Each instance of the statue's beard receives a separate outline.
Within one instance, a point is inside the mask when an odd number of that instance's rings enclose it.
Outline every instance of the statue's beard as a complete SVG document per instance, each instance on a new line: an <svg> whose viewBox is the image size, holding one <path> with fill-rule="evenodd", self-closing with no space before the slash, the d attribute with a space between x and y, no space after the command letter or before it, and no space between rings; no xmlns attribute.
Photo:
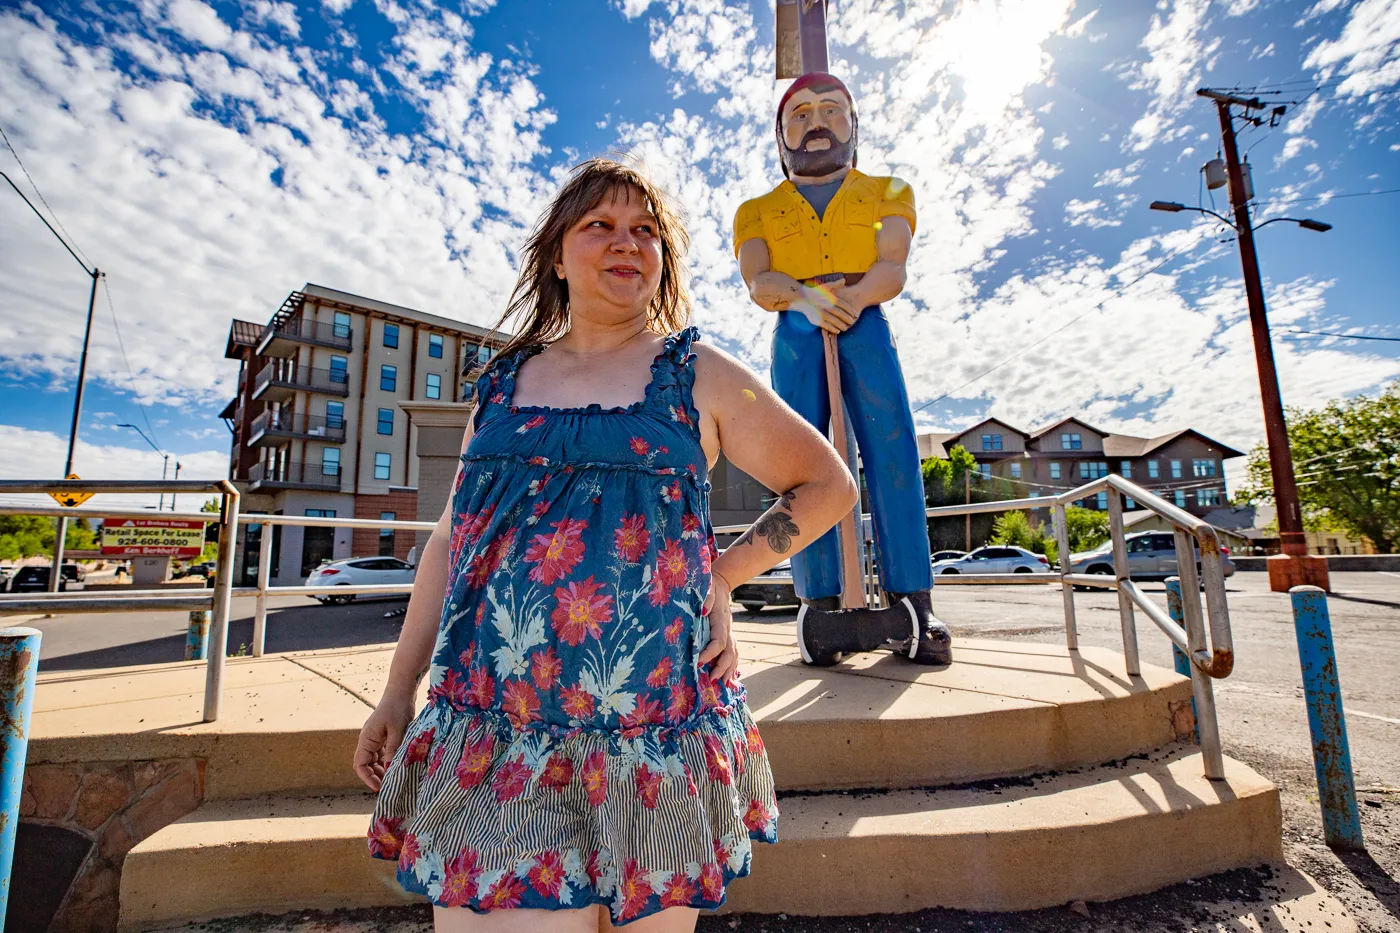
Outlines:
<svg viewBox="0 0 1400 933"><path fill-rule="evenodd" d="M853 129L850 139L843 143L828 129L816 129L805 135L798 149L789 148L784 141L782 148L783 162L789 174L804 177L819 177L831 174L852 165L855 148L855 134ZM810 151L804 148L812 139L827 139L831 145L825 150Z"/></svg>

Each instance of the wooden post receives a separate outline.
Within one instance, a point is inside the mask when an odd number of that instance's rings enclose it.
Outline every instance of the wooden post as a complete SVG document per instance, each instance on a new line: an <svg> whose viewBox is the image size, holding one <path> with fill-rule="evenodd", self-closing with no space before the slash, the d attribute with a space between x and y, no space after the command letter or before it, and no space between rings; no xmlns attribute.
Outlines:
<svg viewBox="0 0 1400 933"><path fill-rule="evenodd" d="M968 553L972 550L971 543L971 515L970 513L965 516L965 549ZM970 504L970 482L971 472L965 470L965 504Z"/></svg>

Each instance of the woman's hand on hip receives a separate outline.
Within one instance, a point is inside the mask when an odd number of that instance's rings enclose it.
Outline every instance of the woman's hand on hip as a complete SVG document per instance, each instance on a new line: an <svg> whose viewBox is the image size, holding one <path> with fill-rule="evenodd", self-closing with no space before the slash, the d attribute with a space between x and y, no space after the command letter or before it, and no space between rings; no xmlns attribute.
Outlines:
<svg viewBox="0 0 1400 933"><path fill-rule="evenodd" d="M377 793L380 789L386 769L402 742L414 714L413 697L386 694L372 712L362 728L354 755L353 764L355 772L368 787Z"/></svg>
<svg viewBox="0 0 1400 933"><path fill-rule="evenodd" d="M729 585L722 576L714 573L703 611L707 612L710 626L710 641L702 650L697 660L702 669L707 663L711 664L708 676L717 681L735 681L738 676L738 652L732 629L732 614Z"/></svg>

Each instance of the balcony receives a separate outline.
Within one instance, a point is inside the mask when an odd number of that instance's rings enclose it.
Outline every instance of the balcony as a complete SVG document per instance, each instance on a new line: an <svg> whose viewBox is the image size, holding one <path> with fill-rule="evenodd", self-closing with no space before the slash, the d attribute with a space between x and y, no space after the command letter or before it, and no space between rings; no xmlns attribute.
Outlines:
<svg viewBox="0 0 1400 933"><path fill-rule="evenodd" d="M273 359L259 372L255 381L252 399L269 402L290 399L296 391L306 391L348 397L348 378L345 371L319 369L299 366L293 361Z"/></svg>
<svg viewBox="0 0 1400 933"><path fill-rule="evenodd" d="M335 443L344 443L346 435L344 418L329 419L320 416L282 411L265 411L252 421L248 446L278 446L286 440L294 438L319 440Z"/></svg>
<svg viewBox="0 0 1400 933"><path fill-rule="evenodd" d="M263 329L256 351L258 355L282 356L295 350L297 344L307 344L345 351L352 350L352 329L347 325L338 325L333 323L312 321L299 317L290 317L282 320L275 319Z"/></svg>
<svg viewBox="0 0 1400 933"><path fill-rule="evenodd" d="M340 468L338 464L292 462L279 464L256 463L248 470L249 491L288 489L299 489L329 491L340 491Z"/></svg>

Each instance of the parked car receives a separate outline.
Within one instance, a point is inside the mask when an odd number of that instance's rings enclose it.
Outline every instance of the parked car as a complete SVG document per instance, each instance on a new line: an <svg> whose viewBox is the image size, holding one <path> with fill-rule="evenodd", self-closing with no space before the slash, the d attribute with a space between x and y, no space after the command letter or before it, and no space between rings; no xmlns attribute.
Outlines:
<svg viewBox="0 0 1400 933"><path fill-rule="evenodd" d="M784 607L793 607L799 605L789 561L785 560L764 574L758 576L735 588L731 594L731 601L739 603L747 612L758 612L767 606Z"/></svg>
<svg viewBox="0 0 1400 933"><path fill-rule="evenodd" d="M987 545L957 558L935 562L933 568L934 575L953 574L1025 573L1049 571L1048 560L1043 556L1017 546Z"/></svg>
<svg viewBox="0 0 1400 933"><path fill-rule="evenodd" d="M307 580L307 586L379 585L401 583L412 583L415 577L415 569L404 561L391 557L367 557L340 560L324 563L313 570ZM340 595L325 594L313 597L326 605L338 605L348 603L356 598L354 594Z"/></svg>
<svg viewBox="0 0 1400 933"><path fill-rule="evenodd" d="M207 561L187 566L184 571L185 575L199 576L203 577L207 580L215 574L215 562L211 561Z"/></svg>
<svg viewBox="0 0 1400 933"><path fill-rule="evenodd" d="M941 550L931 554L931 563L937 563L942 561L955 560L964 557L967 552L960 550Z"/></svg>
<svg viewBox="0 0 1400 933"><path fill-rule="evenodd" d="M9 592L46 592L49 588L51 566L30 565L20 568L9 583ZM61 591L85 589L86 569L80 565L64 563L62 567L62 576L59 585Z"/></svg>
<svg viewBox="0 0 1400 933"><path fill-rule="evenodd" d="M1147 531L1125 535L1129 575L1133 580L1163 580L1179 573L1174 534L1169 532ZM1072 554L1070 558L1070 572L1077 573L1113 575L1112 541L1106 541L1094 550ZM1222 568L1225 578L1233 575L1236 569L1231 560L1229 549L1222 546ZM1201 564L1197 552L1197 568Z"/></svg>

